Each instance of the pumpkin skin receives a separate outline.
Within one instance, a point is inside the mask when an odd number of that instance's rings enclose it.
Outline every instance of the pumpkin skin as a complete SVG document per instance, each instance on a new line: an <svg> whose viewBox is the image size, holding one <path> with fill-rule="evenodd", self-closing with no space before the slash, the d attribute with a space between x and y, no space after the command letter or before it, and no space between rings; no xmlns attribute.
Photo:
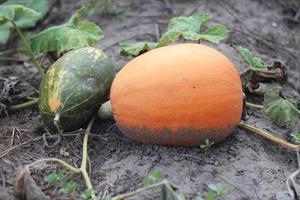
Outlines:
<svg viewBox="0 0 300 200"><path fill-rule="evenodd" d="M60 129L66 131L75 130L79 128L88 121L97 110L101 103L104 102L107 97L114 75L114 66L110 59L100 50L92 47L85 47L68 52L55 62L51 66L47 72L45 78L41 81L40 89L39 108L41 117L48 126L52 128L54 127L54 120L55 116L59 116L58 124Z"/></svg>
<svg viewBox="0 0 300 200"><path fill-rule="evenodd" d="M242 87L239 75L234 65L220 52L210 47L198 44L178 44L159 48L152 50L137 57L124 66L116 76L113 82L110 95L113 115L119 128L124 135L136 141L157 144L183 146L195 146L203 143L206 138L216 142L220 142L230 135L239 122L242 114L243 98L243 94Z"/></svg>

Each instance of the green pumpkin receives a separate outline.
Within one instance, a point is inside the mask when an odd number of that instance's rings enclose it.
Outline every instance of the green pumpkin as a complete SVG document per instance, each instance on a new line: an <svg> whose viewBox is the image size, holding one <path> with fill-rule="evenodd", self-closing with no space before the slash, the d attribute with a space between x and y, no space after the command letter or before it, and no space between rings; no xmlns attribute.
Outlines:
<svg viewBox="0 0 300 200"><path fill-rule="evenodd" d="M61 130L68 131L75 130L83 126L97 111L101 103L102 103L106 100L114 75L114 66L110 59L100 50L92 47L85 47L68 52L55 62L52 65L47 72L45 77L41 83L40 88L39 108L41 116L46 124L52 128L56 126Z"/></svg>

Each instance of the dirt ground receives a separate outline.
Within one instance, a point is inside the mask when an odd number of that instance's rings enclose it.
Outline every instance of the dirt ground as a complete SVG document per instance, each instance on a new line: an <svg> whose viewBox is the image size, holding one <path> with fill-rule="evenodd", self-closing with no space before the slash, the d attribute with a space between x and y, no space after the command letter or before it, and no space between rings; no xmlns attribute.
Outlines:
<svg viewBox="0 0 300 200"><path fill-rule="evenodd" d="M113 121L102 122L98 120L92 131L93 135L90 139L89 148L92 181L96 191L100 194L107 193L114 195L135 190L143 185L143 178L152 170L159 171L180 187L186 197L192 199L208 190L206 184L217 183L224 183L232 186L235 190L223 199L275 199L276 193L287 190L285 182L288 176L297 169L297 161L296 154L237 127L234 132L226 141L216 145L205 154L199 147L191 148L172 147L147 144L138 144L124 137L114 125ZM234 62L240 71L246 67L231 45L238 44L244 45L260 55L266 63L271 63L275 58L285 62L288 67L289 78L288 83L284 85L284 95L300 101L300 37L300 25L290 20L300 8L299 0L292 1L276 0L267 1L257 0L231 0L225 1L209 0L203 1L189 0L185 1L133 0L117 1L117 5L129 6L130 10L125 13L125 20L120 20L115 16L95 14L90 18L95 22L100 25L104 32L104 38L96 46L103 49L115 62L117 71L130 59L119 55L118 42L147 40L155 41L157 37L157 32L163 33L169 19L173 16L194 14L205 11L211 13L214 17L212 21L222 23L231 29L231 35L228 40L217 47ZM0 185L8 187L12 185L17 166L30 163L38 159L53 156L59 157L72 164L79 165L80 161L82 138L80 133L75 136L65 136L58 145L51 147L41 140L28 144L16 149L0 159ZM10 113L9 118L1 114L0 121L0 151L10 148L13 128L25 129L21 135L16 132L13 143L14 146L37 137L46 132L45 127L39 118L37 108L33 108ZM1 77L19 76L30 82L33 86L38 87L38 80L28 80L35 68L25 62L0 62L0 73ZM287 139L287 129L280 129L268 121L260 111L250 109L247 113L247 122ZM70 15L83 1L76 3L70 0L61 2L61 7L53 7L47 19L47 25L60 23ZM56 165L42 165L32 173L39 184L46 184L42 181L44 176L55 169ZM63 146L70 155L66 156L61 155L60 150ZM138 199L151 199L151 195L147 194L143 197L134 197ZM38 29L46 25L42 24Z"/></svg>

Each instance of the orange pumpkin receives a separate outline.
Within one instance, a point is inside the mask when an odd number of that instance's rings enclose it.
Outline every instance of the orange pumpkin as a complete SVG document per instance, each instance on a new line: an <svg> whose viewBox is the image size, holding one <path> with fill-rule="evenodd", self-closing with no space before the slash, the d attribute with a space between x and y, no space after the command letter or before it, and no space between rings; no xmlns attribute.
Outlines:
<svg viewBox="0 0 300 200"><path fill-rule="evenodd" d="M201 144L206 138L212 141L219 142L225 139L230 134L240 121L243 103L243 95L241 83L239 75L234 65L220 52L208 46L197 44L178 44L155 49L141 55L137 57L124 66L114 79L111 90L111 101L112 111L117 124L123 134L136 141L150 143L170 145L193 146Z"/></svg>

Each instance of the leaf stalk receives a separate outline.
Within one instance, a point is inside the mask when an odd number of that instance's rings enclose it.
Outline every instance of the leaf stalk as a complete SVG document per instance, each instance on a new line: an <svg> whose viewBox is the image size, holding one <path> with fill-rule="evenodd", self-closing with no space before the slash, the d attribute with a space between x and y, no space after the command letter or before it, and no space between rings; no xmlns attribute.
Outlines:
<svg viewBox="0 0 300 200"><path fill-rule="evenodd" d="M13 20L9 19L8 20L14 27L20 37L24 43L27 51L28 52L31 59L33 63L37 69L39 73L42 78L43 79L45 75L45 73L41 65L36 59L34 54L30 46L28 41L25 37L22 32L18 27Z"/></svg>

